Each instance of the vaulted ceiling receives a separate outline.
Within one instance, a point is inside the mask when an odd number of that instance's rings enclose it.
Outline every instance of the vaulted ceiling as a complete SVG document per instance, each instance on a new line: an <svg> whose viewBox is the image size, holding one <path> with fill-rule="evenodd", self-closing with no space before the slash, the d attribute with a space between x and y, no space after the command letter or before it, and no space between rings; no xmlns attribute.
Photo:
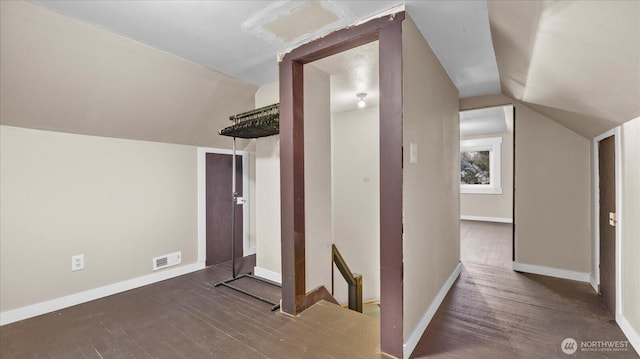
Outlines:
<svg viewBox="0 0 640 359"><path fill-rule="evenodd" d="M622 123L640 116L640 1L487 1L489 19L503 93L523 102L539 112L544 114L585 137L590 138Z"/></svg>
<svg viewBox="0 0 640 359"><path fill-rule="evenodd" d="M526 104L587 138L594 136L616 125L640 116L640 1L422 1L333 1L33 1L40 5L178 56L255 85L266 84L277 80L277 55L310 40L403 4L428 41L459 90L461 98L502 92Z"/></svg>

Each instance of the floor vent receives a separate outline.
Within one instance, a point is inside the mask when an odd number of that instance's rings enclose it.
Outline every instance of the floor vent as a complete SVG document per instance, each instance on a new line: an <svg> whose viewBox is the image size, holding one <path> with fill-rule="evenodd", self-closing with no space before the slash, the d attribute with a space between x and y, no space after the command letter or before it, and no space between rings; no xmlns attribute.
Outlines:
<svg viewBox="0 0 640 359"><path fill-rule="evenodd" d="M169 254L153 258L153 271L157 270L171 266L176 265L181 263L181 252L177 252Z"/></svg>

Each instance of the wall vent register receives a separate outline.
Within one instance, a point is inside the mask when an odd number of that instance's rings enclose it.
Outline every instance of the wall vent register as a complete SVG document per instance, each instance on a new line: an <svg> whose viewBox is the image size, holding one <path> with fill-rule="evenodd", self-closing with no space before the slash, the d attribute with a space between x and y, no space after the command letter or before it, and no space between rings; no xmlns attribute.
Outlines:
<svg viewBox="0 0 640 359"><path fill-rule="evenodd" d="M155 271L164 268L179 264L181 263L181 252L175 252L173 253L153 258L153 270Z"/></svg>

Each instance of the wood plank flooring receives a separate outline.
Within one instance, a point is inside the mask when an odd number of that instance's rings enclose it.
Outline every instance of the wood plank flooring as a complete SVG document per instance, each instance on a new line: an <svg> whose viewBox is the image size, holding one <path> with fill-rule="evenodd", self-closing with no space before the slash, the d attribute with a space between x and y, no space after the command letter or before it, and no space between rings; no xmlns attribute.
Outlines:
<svg viewBox="0 0 640 359"><path fill-rule="evenodd" d="M462 245L463 271L444 300L410 358L484 359L553 358L611 358L616 359L639 358L630 343L624 352L600 351L583 351L579 348L573 355L563 354L560 344L567 337L574 338L580 347L581 341L627 340L590 284L542 276L514 272L503 264L510 260L511 237L509 225L485 223L462 223L461 228L463 234ZM464 246L474 239L483 239L490 250L483 248L482 241ZM464 253L478 249L480 253ZM483 260L492 265L482 264ZM507 260L500 257L506 254Z"/></svg>
<svg viewBox="0 0 640 359"><path fill-rule="evenodd" d="M222 358L226 359L245 358L316 358L357 359L384 358L379 352L379 321L322 301L295 318L270 310L270 305L223 287L214 287L215 283L230 277L230 265L226 263L190 274L27 320L0 327L0 358ZM561 352L560 343L569 336L578 342L592 340L627 340L589 284L514 272L508 268L511 246L509 225L466 227L467 238L463 238L463 271L440 307L410 358L462 359L597 358L627 359L639 357L630 345L625 352L579 351L570 356ZM280 289L246 278L233 283L275 301L279 299ZM489 243L464 245L464 240L475 233ZM238 263L246 271L254 266L251 257ZM464 253L475 248L478 253Z"/></svg>
<svg viewBox="0 0 640 359"><path fill-rule="evenodd" d="M229 264L225 264L69 308L63 310L0 327L0 358L225 358L383 358L379 352L379 321L322 301L295 318L278 312L271 312L269 305L227 288L213 285L230 276ZM253 289L269 299L278 301L281 289L244 277L235 283L244 288ZM244 263L245 267L251 267L249 263Z"/></svg>
<svg viewBox="0 0 640 359"><path fill-rule="evenodd" d="M467 263L478 263L493 266L511 269L512 257L512 224L506 223L496 223L476 221L468 221L464 220L460 222L461 250L461 261Z"/></svg>

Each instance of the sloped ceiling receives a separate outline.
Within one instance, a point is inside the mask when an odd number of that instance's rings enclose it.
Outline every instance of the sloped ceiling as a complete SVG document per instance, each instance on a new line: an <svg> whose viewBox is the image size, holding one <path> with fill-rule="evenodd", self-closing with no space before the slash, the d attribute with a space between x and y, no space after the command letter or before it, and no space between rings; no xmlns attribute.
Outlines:
<svg viewBox="0 0 640 359"><path fill-rule="evenodd" d="M321 7L311 1L267 1L263 0L243 1L105 1L101 0L85 1L61 1L33 0L39 5L186 59L214 70L255 85L262 85L278 81L277 55L303 43L404 3L400 0L388 1L321 1ZM320 14L320 8L326 9Z"/></svg>
<svg viewBox="0 0 640 359"><path fill-rule="evenodd" d="M403 4L420 29L459 90L461 98L501 92L516 99L585 137L589 138L640 115L640 1L631 0L613 1L423 1L417 0L361 1L224 1L50 1L36 0L39 5L154 47L255 85L270 83L277 80L276 55L337 29ZM298 26L301 22L310 26L302 35ZM318 12L318 3L323 7L322 16L309 16Z"/></svg>
<svg viewBox="0 0 640 359"><path fill-rule="evenodd" d="M521 101L538 111L587 138L591 138L617 125L640 116L640 1L487 1L489 19L503 93Z"/></svg>
<svg viewBox="0 0 640 359"><path fill-rule="evenodd" d="M500 93L500 82L497 65L491 38L486 2L482 1L407 1L406 7L408 13L412 18L449 75L458 88L460 97L467 97Z"/></svg>
<svg viewBox="0 0 640 359"><path fill-rule="evenodd" d="M231 138L217 135L217 131L229 124L229 116L252 108L257 87L130 40L24 1L0 1L0 124L5 125L71 133L222 148L231 148Z"/></svg>
<svg viewBox="0 0 640 359"><path fill-rule="evenodd" d="M170 53L254 85L262 85L278 81L277 55L297 47L301 44L394 8L404 5L424 35L463 96L471 96L500 93L500 87L497 67L491 41L485 0L435 1L411 0L395 0L375 1L349 0L225 1L62 1L32 0L39 5Z"/></svg>

